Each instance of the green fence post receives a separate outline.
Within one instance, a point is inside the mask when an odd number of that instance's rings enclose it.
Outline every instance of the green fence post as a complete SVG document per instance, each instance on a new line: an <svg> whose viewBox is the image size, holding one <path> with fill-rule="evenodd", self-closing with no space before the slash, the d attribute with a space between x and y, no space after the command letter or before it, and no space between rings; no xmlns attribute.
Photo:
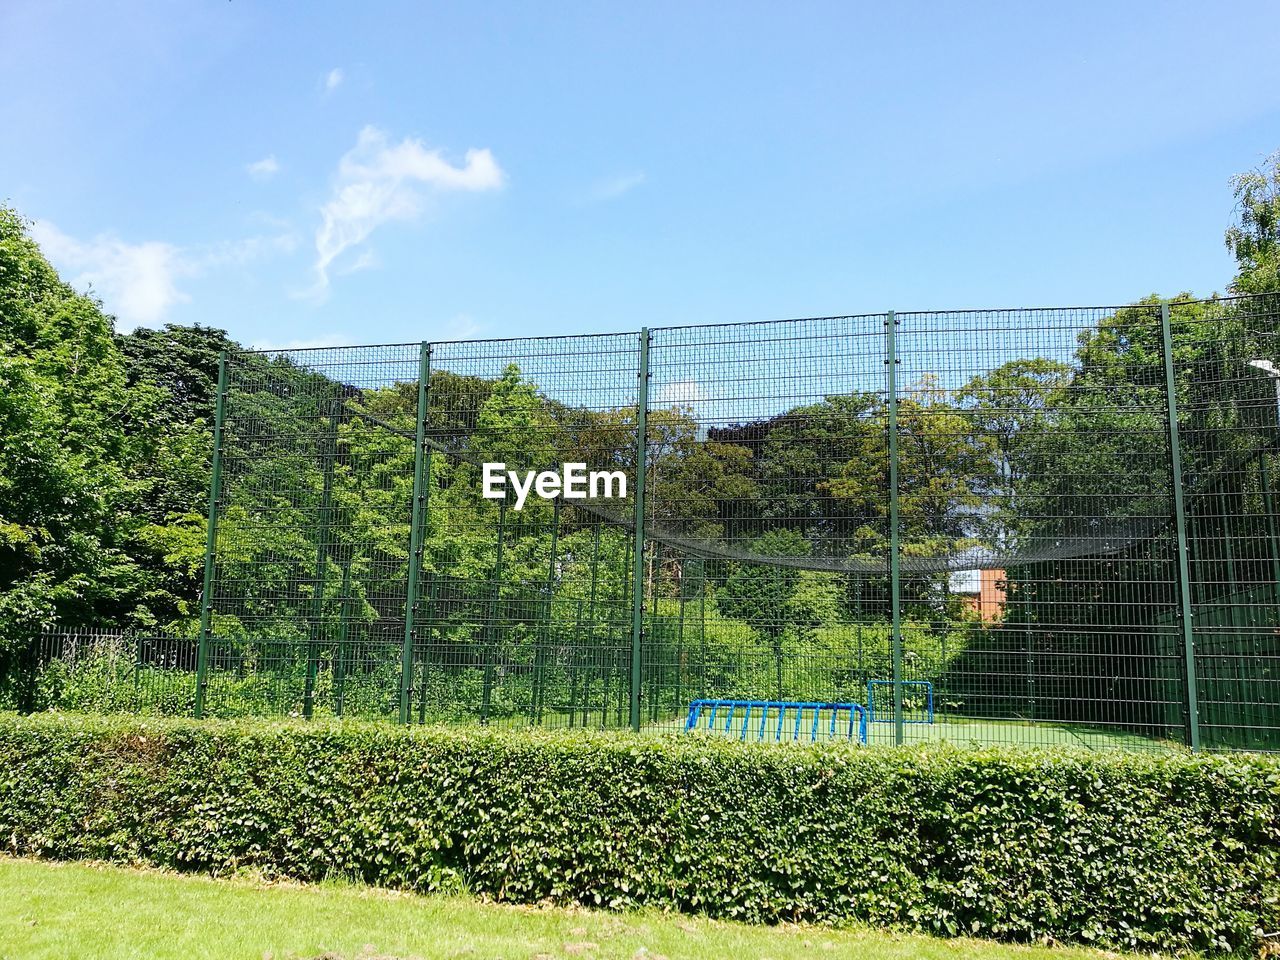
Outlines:
<svg viewBox="0 0 1280 960"><path fill-rule="evenodd" d="M1259 473L1263 507L1266 518L1273 585L1275 591L1277 610L1280 610L1280 538L1277 534L1276 516L1269 469L1267 465L1267 450L1259 450Z"/></svg>
<svg viewBox="0 0 1280 960"><path fill-rule="evenodd" d="M434 602L439 592L440 577L434 571L428 578L427 602L428 620L426 631L426 640L422 656L420 687L417 692L418 696L418 724L426 724L427 703L431 690L432 678L430 672L432 657L432 650L435 640L435 628L431 621L434 614ZM430 473L430 461L427 465L428 477Z"/></svg>
<svg viewBox="0 0 1280 960"><path fill-rule="evenodd" d="M332 523L332 507L334 472L334 461L337 453L338 399L332 397L325 405L329 406L325 438L319 454L322 460L322 488L313 589L311 625L304 686L303 717L310 720L313 716L320 650L325 635L324 610L324 594L327 578L329 544L328 540Z"/></svg>
<svg viewBox="0 0 1280 960"><path fill-rule="evenodd" d="M556 567L561 505L561 498L556 498L553 503L553 508L547 581L544 589L546 598L540 638L536 641L533 686L531 701L532 718L534 723L541 725L544 713L547 656L548 649L554 642L555 633L554 614L554 598L557 581Z"/></svg>
<svg viewBox="0 0 1280 960"><path fill-rule="evenodd" d="M423 456L424 462L424 475L421 504L420 537L418 550L419 562L419 575L421 578L421 567L426 548L426 539L430 532L430 497L433 474L433 457L434 449L427 442ZM429 661L432 655L433 623L435 612L435 601L438 595L436 572L432 571L428 573L429 586L426 595L425 619L426 623L426 640L421 651L425 678L430 665ZM426 695L426 685L424 680L423 689L416 691L420 699ZM412 712L412 697L415 691L410 687L410 712ZM417 630L418 618L415 610L415 630ZM426 395L427 403L431 399L428 388ZM415 588L415 605L417 601L417 593ZM427 413L422 415L425 422Z"/></svg>
<svg viewBox="0 0 1280 960"><path fill-rule="evenodd" d="M686 581L685 559L680 559L679 564L678 589L679 593L678 610L678 619L675 664L675 704L678 711L681 707L684 699L683 694L683 687L685 663L684 646L684 630L687 588Z"/></svg>
<svg viewBox="0 0 1280 960"><path fill-rule="evenodd" d="M645 518L647 438L647 404L648 400L650 335L648 328L643 328L639 336L639 359L637 401L636 455L637 456L634 498L634 531L632 616L630 684L630 723L632 730L638 732L640 727L641 664L644 606Z"/></svg>
<svg viewBox="0 0 1280 960"><path fill-rule="evenodd" d="M699 562L700 567L699 590L699 652L701 660L700 683L698 698L706 698L708 689L707 674L708 654L707 650L705 630L706 619L705 615L706 609L706 582L705 559Z"/></svg>
<svg viewBox="0 0 1280 960"><path fill-rule="evenodd" d="M587 619L586 672L583 678L582 699L582 725L587 727L590 711L590 694L592 671L596 669L597 633L597 597L600 554L600 538L601 520L597 517L593 525L593 542L591 566L591 578ZM605 630L606 641L610 638L611 628Z"/></svg>
<svg viewBox="0 0 1280 960"><path fill-rule="evenodd" d="M1176 388L1169 306L1166 301L1160 304L1160 318L1167 407L1167 417L1170 452L1170 476L1173 496L1174 518L1177 546L1179 610L1184 652L1186 709L1187 713L1186 734L1188 744L1194 752L1201 749L1198 710L1197 672L1195 658L1194 631L1191 586L1176 396Z"/></svg>
<svg viewBox="0 0 1280 960"><path fill-rule="evenodd" d="M335 715L341 719L345 708L344 697L344 689L347 648L348 624L350 617L349 595L351 588L350 574L351 560L349 556L343 566L343 574L339 612L338 633L333 670L334 676L334 703Z"/></svg>
<svg viewBox="0 0 1280 960"><path fill-rule="evenodd" d="M648 627L643 637L647 640L646 649L642 651L642 676L647 669L649 679L649 723L656 723L658 719L658 702L661 696L662 668L659 656L655 656L662 644L663 631L659 616L660 581L662 573L663 556L660 544L656 544L653 549L654 556L652 565L653 575L649 583L653 603L648 610Z"/></svg>
<svg viewBox="0 0 1280 960"><path fill-rule="evenodd" d="M488 725L491 706L494 675L495 637L497 619L501 611L501 593L504 571L504 548L506 532L507 501L505 498L499 502L499 514L497 532L495 566L490 591L488 614L483 630L483 650L484 662L480 721L482 725Z"/></svg>
<svg viewBox="0 0 1280 960"><path fill-rule="evenodd" d="M204 715L207 682L216 542L219 498L221 494L222 453L225 418L225 402L227 390L227 354L224 349L219 357L211 474L200 618L200 629L197 653L197 670L194 715L197 719Z"/></svg>
<svg viewBox="0 0 1280 960"><path fill-rule="evenodd" d="M414 459L414 474L410 520L409 564L405 611L405 629L402 650L399 707L399 724L409 724L412 689L415 619L418 586L423 548L423 536L427 504L427 485L429 481L427 466L429 455L426 443L426 429L428 390L432 347L430 343L422 342L420 352Z"/></svg>
<svg viewBox="0 0 1280 960"><path fill-rule="evenodd" d="M903 658L900 556L900 528L898 437L897 357L896 330L898 323L895 312L891 310L885 316L887 365L888 435L889 475L888 481L890 504L890 564L892 632L891 640L895 745L904 743L903 690L902 662Z"/></svg>

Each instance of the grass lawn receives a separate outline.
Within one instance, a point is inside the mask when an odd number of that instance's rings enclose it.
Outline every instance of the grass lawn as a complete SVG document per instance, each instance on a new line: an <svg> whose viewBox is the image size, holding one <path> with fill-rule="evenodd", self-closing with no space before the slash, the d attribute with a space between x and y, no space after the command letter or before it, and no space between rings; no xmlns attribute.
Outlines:
<svg viewBox="0 0 1280 960"><path fill-rule="evenodd" d="M51 863L0 858L0 959L5 960L199 960L313 960L389 960L403 958L522 958L526 960L621 958L640 960L731 957L735 960L827 957L872 960L887 958L1049 958L1077 960L1115 956L1082 949L1008 946L973 940L944 940L863 930L803 926L761 927L645 912L622 913L496 905L461 896L413 896L344 885L282 886L83 864Z"/></svg>

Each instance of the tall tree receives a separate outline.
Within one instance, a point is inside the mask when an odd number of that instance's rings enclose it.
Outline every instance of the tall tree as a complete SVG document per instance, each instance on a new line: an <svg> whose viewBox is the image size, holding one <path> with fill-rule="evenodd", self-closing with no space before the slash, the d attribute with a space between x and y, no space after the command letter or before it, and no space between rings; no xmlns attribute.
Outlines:
<svg viewBox="0 0 1280 960"><path fill-rule="evenodd" d="M109 320L94 300L78 294L61 281L27 234L27 225L13 210L0 209L0 423L0 642L10 646L56 618L72 623L127 618L146 592L145 576L127 550L145 521L135 514L142 489L135 466L147 458L158 439L140 428L152 419L164 396L153 387L130 387Z"/></svg>
<svg viewBox="0 0 1280 960"><path fill-rule="evenodd" d="M1280 291L1280 151L1276 151L1260 167L1235 176L1231 182L1236 202L1235 221L1226 232L1225 243L1237 262L1238 272L1231 288L1238 293L1264 293Z"/></svg>

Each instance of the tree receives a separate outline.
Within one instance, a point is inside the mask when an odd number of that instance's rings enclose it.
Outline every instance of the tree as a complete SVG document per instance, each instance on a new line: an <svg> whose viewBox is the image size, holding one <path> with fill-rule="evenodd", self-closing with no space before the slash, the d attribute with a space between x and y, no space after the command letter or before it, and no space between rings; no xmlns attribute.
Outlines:
<svg viewBox="0 0 1280 960"><path fill-rule="evenodd" d="M135 534L146 522L135 513L141 488L134 467L148 456L147 448L156 438L145 430L163 396L152 387L130 388L109 320L96 303L63 283L27 234L27 225L15 212L0 208L0 460L0 648L13 648L56 619L72 624L128 619L147 591L147 577L128 553Z"/></svg>
<svg viewBox="0 0 1280 960"><path fill-rule="evenodd" d="M964 405L974 429L993 440L998 459L996 472L1000 486L1013 491L1033 467L1026 461L1028 436L1045 429L1049 412L1071 379L1072 369L1070 364L1041 357L1009 361L984 375L974 376L959 393L957 399Z"/></svg>
<svg viewBox="0 0 1280 960"><path fill-rule="evenodd" d="M194 617L204 539L203 501L207 493L211 414L218 351L232 344L221 331L176 327L118 336L99 303L62 282L27 233L27 223L12 210L0 209L0 427L0 627L12 644L48 625L159 626Z"/></svg>
<svg viewBox="0 0 1280 960"><path fill-rule="evenodd" d="M898 402L898 490L904 554L937 555L960 550L980 541L985 530L980 491L991 488L996 469L994 438L974 429L970 419L939 390L931 377L909 388ZM857 450L840 468L836 477L819 485L836 497L852 502L852 511L873 518L859 532L861 542L868 551L883 551L889 537L885 522L889 514L889 465L887 412L878 409L874 418L875 429L862 430Z"/></svg>
<svg viewBox="0 0 1280 960"><path fill-rule="evenodd" d="M220 354L224 351L233 352L242 348L222 330L197 324L190 326L167 324L161 329L138 328L131 333L116 336L124 360L129 384L147 384L164 390L167 398L164 411L167 421L186 425L210 420L213 414Z"/></svg>
<svg viewBox="0 0 1280 960"><path fill-rule="evenodd" d="M792 619L792 604L801 576L797 568L766 562L747 562L736 563L726 579L719 595L718 604L722 613L730 617L746 621L767 640L775 665L775 690L777 699L782 699L784 688L783 663L783 638ZM775 530L764 534L751 544L751 552L765 558L806 556L810 551L809 543L795 531Z"/></svg>
<svg viewBox="0 0 1280 960"><path fill-rule="evenodd" d="M1232 177L1231 184L1236 202L1235 222L1225 233L1226 246L1237 261L1238 273L1232 285L1233 291L1244 294L1280 291L1280 151L1276 151L1259 167Z"/></svg>
<svg viewBox="0 0 1280 960"><path fill-rule="evenodd" d="M768 528L788 527L802 531L812 540L829 543L831 552L840 557L849 546L856 546L858 531L871 525L878 515L872 498L853 499L832 495L832 485L864 451L874 446L876 430L883 430L883 421L877 421L877 398L869 392L827 397L820 402L795 407L764 424L765 435L757 457L763 520Z"/></svg>

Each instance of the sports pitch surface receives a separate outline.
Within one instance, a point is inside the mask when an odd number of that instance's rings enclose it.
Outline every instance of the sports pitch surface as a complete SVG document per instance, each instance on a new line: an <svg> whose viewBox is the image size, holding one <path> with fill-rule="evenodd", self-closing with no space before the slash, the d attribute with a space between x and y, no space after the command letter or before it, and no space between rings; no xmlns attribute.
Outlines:
<svg viewBox="0 0 1280 960"><path fill-rule="evenodd" d="M903 744L946 743L963 747L1073 747L1083 749L1122 749L1164 752L1185 750L1184 745L1130 733L1109 731L1086 725L997 719L942 718L936 716L934 722L908 722L903 725ZM696 734L753 742L812 742L813 726L811 713L800 721L798 732L795 716L788 712L779 734L777 714L773 712L766 722L763 739L759 734L758 713L743 737L741 716L733 720L731 730L725 731L723 717L710 730L704 717ZM894 723L878 720L867 724L867 745L874 747L895 745ZM847 724L841 722L834 737L830 736L828 719L824 716L818 726L819 741L849 741ZM653 732L683 731L683 718L674 718L650 727Z"/></svg>

